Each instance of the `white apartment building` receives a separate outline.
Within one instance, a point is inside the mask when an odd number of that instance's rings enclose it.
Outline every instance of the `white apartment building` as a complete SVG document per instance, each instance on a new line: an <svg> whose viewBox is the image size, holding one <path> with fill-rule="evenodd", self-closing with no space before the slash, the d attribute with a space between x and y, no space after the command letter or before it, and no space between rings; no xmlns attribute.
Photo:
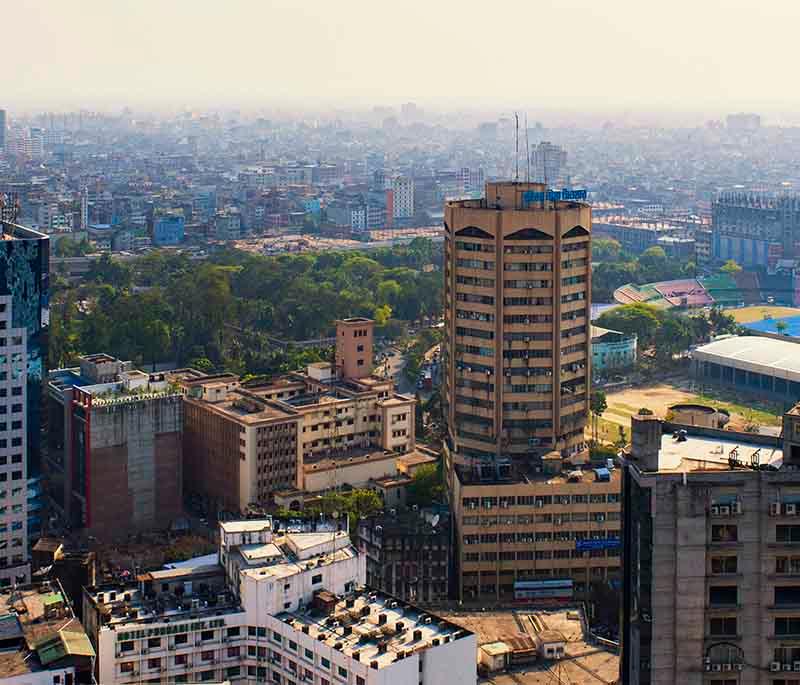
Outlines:
<svg viewBox="0 0 800 685"><path fill-rule="evenodd" d="M140 575L138 586L86 588L84 598L84 622L98 652L99 683L110 684L212 682L225 679L233 684L272 683L279 685L435 685L476 683L476 638L472 633L402 602L364 588L365 557L359 555L344 532L324 532L273 534L270 519L220 523L220 565L196 565Z"/></svg>
<svg viewBox="0 0 800 685"><path fill-rule="evenodd" d="M405 176L398 176L393 179L392 185L393 195L393 218L398 219L406 219L414 217L414 183L412 178Z"/></svg>

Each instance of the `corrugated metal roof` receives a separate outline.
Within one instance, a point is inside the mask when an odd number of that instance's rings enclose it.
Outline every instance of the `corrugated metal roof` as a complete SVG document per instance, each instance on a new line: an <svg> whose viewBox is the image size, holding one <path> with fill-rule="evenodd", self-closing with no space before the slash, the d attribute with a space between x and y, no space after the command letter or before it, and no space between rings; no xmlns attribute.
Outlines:
<svg viewBox="0 0 800 685"><path fill-rule="evenodd" d="M800 382L800 344L791 342L758 336L732 336L700 346L692 354L697 361L707 361L731 367Z"/></svg>

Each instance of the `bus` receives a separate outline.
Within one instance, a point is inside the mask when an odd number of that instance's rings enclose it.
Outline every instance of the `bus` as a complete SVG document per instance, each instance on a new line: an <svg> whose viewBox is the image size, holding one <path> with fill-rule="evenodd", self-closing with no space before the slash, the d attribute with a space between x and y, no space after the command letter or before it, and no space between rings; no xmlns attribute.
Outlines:
<svg viewBox="0 0 800 685"><path fill-rule="evenodd" d="M570 579L549 579L545 580L536 580L516 581L514 584L514 596L515 600L529 601L544 600L557 600L565 602L570 602L573 598L573 581Z"/></svg>

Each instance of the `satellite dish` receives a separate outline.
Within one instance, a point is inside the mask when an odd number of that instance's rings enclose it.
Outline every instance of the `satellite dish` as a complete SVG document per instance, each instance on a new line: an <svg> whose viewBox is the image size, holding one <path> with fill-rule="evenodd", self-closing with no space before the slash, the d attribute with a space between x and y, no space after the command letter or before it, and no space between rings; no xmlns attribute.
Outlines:
<svg viewBox="0 0 800 685"><path fill-rule="evenodd" d="M433 518L431 522L432 527L436 527L440 519L440 515L438 514L436 514Z"/></svg>

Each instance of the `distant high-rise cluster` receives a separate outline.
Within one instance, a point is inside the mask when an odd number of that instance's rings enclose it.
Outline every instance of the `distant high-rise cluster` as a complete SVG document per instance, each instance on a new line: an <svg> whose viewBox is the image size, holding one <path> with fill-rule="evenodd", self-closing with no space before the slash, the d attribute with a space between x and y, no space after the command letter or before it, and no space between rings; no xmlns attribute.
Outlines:
<svg viewBox="0 0 800 685"><path fill-rule="evenodd" d="M531 147L531 170L534 182L543 183L551 187L558 187L564 183L564 177L567 161L567 153L560 146L544 141Z"/></svg>

